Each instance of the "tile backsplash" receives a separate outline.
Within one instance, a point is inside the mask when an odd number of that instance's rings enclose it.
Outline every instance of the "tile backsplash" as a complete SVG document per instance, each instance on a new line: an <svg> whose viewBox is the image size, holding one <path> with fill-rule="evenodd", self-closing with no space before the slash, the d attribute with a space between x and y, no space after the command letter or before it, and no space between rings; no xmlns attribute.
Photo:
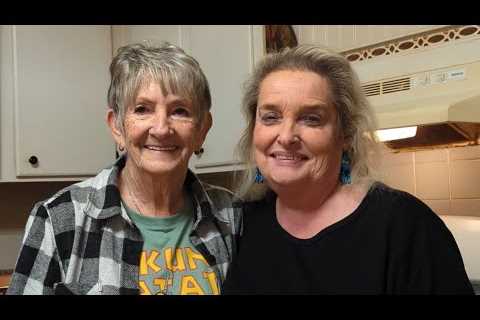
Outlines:
<svg viewBox="0 0 480 320"><path fill-rule="evenodd" d="M391 186L411 193L421 199L438 214L445 215L461 215L480 216L480 146L467 146L463 147L449 148L396 153L384 147L382 154L382 164L380 170L383 175L382 181Z"/></svg>

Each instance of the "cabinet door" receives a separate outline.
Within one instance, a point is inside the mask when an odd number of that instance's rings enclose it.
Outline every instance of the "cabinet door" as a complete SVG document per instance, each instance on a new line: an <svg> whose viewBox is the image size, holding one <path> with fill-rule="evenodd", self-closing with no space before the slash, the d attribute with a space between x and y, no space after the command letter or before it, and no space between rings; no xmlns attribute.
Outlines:
<svg viewBox="0 0 480 320"><path fill-rule="evenodd" d="M108 68L111 58L111 31L109 26L17 26L12 28L13 36L14 90L16 153L16 173L18 177L35 176L86 176L95 174L114 159L115 151L114 144L105 121L107 106L107 92L109 81ZM28 162L36 159L37 163L32 164Z"/></svg>
<svg viewBox="0 0 480 320"><path fill-rule="evenodd" d="M234 149L245 126L245 122L241 110L242 89L244 82L252 69L256 58L263 54L262 27L246 26L187 26L184 31L184 46L187 51L198 60L209 82L212 96L212 107L213 125L204 144L204 152L200 158L192 157L191 166L197 172L209 172L231 170L238 164L234 157Z"/></svg>
<svg viewBox="0 0 480 320"><path fill-rule="evenodd" d="M145 41L152 41L156 43L160 43L164 41L169 42L175 45L182 46L182 29L180 25L148 25L144 26L140 25L131 25L127 26L113 26L112 29L113 46L114 52L120 47L127 44Z"/></svg>

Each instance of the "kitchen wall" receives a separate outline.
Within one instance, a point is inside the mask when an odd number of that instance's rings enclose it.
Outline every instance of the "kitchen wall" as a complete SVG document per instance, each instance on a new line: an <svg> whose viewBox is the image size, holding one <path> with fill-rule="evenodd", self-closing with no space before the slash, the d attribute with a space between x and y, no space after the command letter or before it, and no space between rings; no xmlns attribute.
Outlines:
<svg viewBox="0 0 480 320"><path fill-rule="evenodd" d="M381 171L384 175L383 181L389 185L409 192L421 199L439 215L463 215L480 217L480 145L463 147L436 149L412 152L403 152L395 153L385 148L383 152Z"/></svg>
<svg viewBox="0 0 480 320"><path fill-rule="evenodd" d="M74 182L26 182L24 183L0 183L0 270L13 269L17 257L24 231L24 228L29 214L35 202L45 199L65 186Z"/></svg>

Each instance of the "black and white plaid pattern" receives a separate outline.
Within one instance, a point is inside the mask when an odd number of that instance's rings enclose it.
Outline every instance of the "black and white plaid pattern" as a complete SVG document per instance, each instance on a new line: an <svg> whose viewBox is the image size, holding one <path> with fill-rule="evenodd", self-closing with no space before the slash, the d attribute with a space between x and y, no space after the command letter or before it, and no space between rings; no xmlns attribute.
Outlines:
<svg viewBox="0 0 480 320"><path fill-rule="evenodd" d="M144 242L139 231L130 219L121 203L117 180L120 170L124 167L126 159L124 155L111 167L103 170L95 177L70 186L60 191L50 198L35 205L28 219L22 246L7 294L139 294L138 279L140 255ZM241 226L241 207L228 190L201 183L193 173L189 170L185 184L194 196L196 203L196 218L191 235L192 242L203 255L215 271L218 279L224 280L233 255L236 250Z"/></svg>

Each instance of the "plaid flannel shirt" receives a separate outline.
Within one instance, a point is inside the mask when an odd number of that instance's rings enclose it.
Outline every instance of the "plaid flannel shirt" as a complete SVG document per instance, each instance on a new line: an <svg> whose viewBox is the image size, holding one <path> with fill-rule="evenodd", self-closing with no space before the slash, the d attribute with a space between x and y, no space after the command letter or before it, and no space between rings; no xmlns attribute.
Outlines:
<svg viewBox="0 0 480 320"><path fill-rule="evenodd" d="M28 219L21 249L7 294L139 294L138 281L140 256L143 245L143 239L138 229L132 222L121 203L120 194L117 185L118 176L126 161L126 156L118 158L112 167L103 170L95 177L70 186L60 191L50 198L35 205ZM196 203L196 216L190 237L192 242L214 270L218 279L223 282L232 257L236 252L241 225L241 208L228 190L201 183L192 171L188 171L185 186L190 189Z"/></svg>

